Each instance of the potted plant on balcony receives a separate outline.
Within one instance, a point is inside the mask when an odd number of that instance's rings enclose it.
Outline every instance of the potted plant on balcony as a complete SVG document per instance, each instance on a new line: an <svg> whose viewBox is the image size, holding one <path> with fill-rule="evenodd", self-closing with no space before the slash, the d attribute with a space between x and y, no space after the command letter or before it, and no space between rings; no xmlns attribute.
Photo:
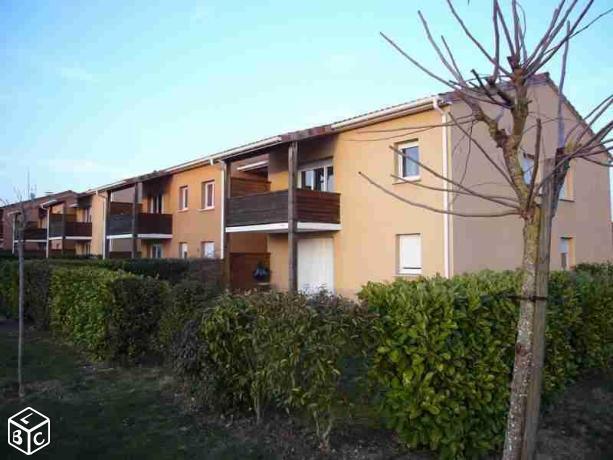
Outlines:
<svg viewBox="0 0 613 460"><path fill-rule="evenodd" d="M253 278L256 282L258 286L268 286L270 279L270 269L267 267L260 261L257 264L255 269L252 274Z"/></svg>

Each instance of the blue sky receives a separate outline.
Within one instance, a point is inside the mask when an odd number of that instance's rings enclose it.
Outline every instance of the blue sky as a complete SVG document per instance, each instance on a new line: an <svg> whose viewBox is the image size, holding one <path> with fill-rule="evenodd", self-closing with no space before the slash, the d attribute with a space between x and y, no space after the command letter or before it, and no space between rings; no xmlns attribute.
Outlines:
<svg viewBox="0 0 613 460"><path fill-rule="evenodd" d="M483 63L449 17L443 0L411 1L310 0L305 2L271 1L66 1L0 0L0 198L13 199L13 187L24 188L28 171L38 193L71 188L76 191L178 163L274 134L327 122L445 90L406 62L377 35L380 30L389 34L414 55L440 69L424 38L416 14L419 7L430 20L432 28L449 39L465 68L483 68ZM610 58L612 20L609 16L572 43L567 95L583 114L610 92L613 65ZM479 36L489 38L489 1L455 2ZM555 3L551 0L528 6L528 34L542 30ZM597 0L593 15L611 6L611 1ZM559 70L555 61L549 69L555 77Z"/></svg>

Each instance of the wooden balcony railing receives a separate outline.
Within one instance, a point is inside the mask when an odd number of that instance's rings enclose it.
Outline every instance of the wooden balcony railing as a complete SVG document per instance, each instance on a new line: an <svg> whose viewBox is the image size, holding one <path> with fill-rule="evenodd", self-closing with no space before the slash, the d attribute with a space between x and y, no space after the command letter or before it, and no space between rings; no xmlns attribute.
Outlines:
<svg viewBox="0 0 613 460"><path fill-rule="evenodd" d="M137 220L137 234L161 234L168 235L172 234L172 214L143 213L138 213ZM108 222L108 235L117 235L132 234L132 214L110 214Z"/></svg>
<svg viewBox="0 0 613 460"><path fill-rule="evenodd" d="M283 223L288 221L288 190L256 194L230 198L228 205L227 227L270 224L275 223ZM307 222L327 223L340 224L340 193L322 192L303 189L297 189L296 194L296 217L298 221Z"/></svg>
<svg viewBox="0 0 613 460"><path fill-rule="evenodd" d="M50 214L49 231L49 237L92 237L92 224L88 222L76 222L76 215L68 214L64 218L62 214Z"/></svg>
<svg viewBox="0 0 613 460"><path fill-rule="evenodd" d="M35 240L40 241L44 240L45 242L47 239L47 229L43 228L27 227L24 232L24 239L27 241L31 241Z"/></svg>

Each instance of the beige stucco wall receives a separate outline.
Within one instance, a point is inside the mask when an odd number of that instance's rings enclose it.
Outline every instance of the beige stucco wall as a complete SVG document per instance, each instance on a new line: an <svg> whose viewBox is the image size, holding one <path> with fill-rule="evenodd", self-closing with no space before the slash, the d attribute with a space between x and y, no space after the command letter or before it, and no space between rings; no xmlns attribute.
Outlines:
<svg viewBox="0 0 613 460"><path fill-rule="evenodd" d="M368 281L393 280L397 275L396 235L418 233L422 234L422 264L424 276L444 272L442 219L440 215L407 205L370 185L359 174L360 170L398 195L430 205L440 207L442 202L441 194L408 184L398 183L390 176L396 173L397 158L389 148L390 144L411 141L419 141L421 160L434 169L442 170L442 131L437 129L412 135L395 132L396 138L389 140L390 134L376 134L363 132L374 129L395 129L417 124L430 124L440 122L440 114L432 110L346 132L321 140L299 143L298 152L299 164L332 156L335 175L335 191L341 193L341 230L333 233L300 234L300 238L312 236L332 236L334 241L335 273L335 289L340 294L352 296ZM287 289L287 235L273 235L268 236L268 248L271 255L271 283L278 289ZM269 155L271 190L287 189L287 150ZM440 187L442 182L423 171L421 183Z"/></svg>
<svg viewBox="0 0 613 460"><path fill-rule="evenodd" d="M104 251L104 234L105 230L104 228L105 222L104 220L105 216L106 194L93 194L91 200L92 237L91 244L91 254L96 255L102 255Z"/></svg>
<svg viewBox="0 0 613 460"><path fill-rule="evenodd" d="M609 171L605 168L581 160L571 163L573 201L560 201L552 232L552 269L560 269L559 241L561 237L574 237L575 262L612 260ZM520 266L522 251L522 220L518 217L490 218L479 219L452 217L452 257L453 273L460 273L488 268L495 269L512 269ZM453 158L453 179L458 180L464 176L464 184L484 192L513 196L512 192L484 156L473 147L473 152L467 160L468 144L457 128L450 130ZM557 116L557 95L549 85L542 85L532 92L532 111L536 112L528 123L528 127L534 125L537 115L545 121ZM477 198L458 196L453 206L454 211L474 212L501 211L499 206ZM556 123L543 123L543 137L546 155L551 156L556 145ZM476 127L473 134L479 143L495 154L498 161L503 160L483 127ZM528 153L534 153L535 130L531 129L525 136L523 146ZM566 129L570 129L577 117L565 106ZM466 107L459 103L453 105L451 110L456 118L466 112Z"/></svg>

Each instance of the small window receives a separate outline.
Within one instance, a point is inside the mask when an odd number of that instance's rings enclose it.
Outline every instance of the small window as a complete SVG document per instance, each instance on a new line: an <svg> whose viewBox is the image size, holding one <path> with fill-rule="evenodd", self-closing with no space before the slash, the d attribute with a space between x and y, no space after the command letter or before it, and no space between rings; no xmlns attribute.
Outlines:
<svg viewBox="0 0 613 460"><path fill-rule="evenodd" d="M567 237L562 237L560 240L560 261L562 270L568 270L574 264L573 255L573 238Z"/></svg>
<svg viewBox="0 0 613 460"><path fill-rule="evenodd" d="M214 242L210 241L206 241L201 243L201 256L204 258L211 259L215 258L215 246Z"/></svg>
<svg viewBox="0 0 613 460"><path fill-rule="evenodd" d="M84 207L82 211L82 222L88 223L92 223L91 207Z"/></svg>
<svg viewBox="0 0 613 460"><path fill-rule="evenodd" d="M182 242L180 243L179 244L179 257L182 259L187 259L188 257L188 247L187 243L183 242Z"/></svg>
<svg viewBox="0 0 613 460"><path fill-rule="evenodd" d="M154 259L159 259L163 258L163 245L159 243L157 243L151 245L151 258Z"/></svg>
<svg viewBox="0 0 613 460"><path fill-rule="evenodd" d="M163 213L163 195L164 194L160 193L158 194L154 194L149 196L149 211L150 213L159 214Z"/></svg>
<svg viewBox="0 0 613 460"><path fill-rule="evenodd" d="M201 208L206 210L214 208L214 199L215 201L214 192L215 186L214 181L208 181L202 183L202 199Z"/></svg>
<svg viewBox="0 0 613 460"><path fill-rule="evenodd" d="M179 210L187 210L188 208L188 187L186 186L181 186L179 192Z"/></svg>
<svg viewBox="0 0 613 460"><path fill-rule="evenodd" d="M572 173L572 169L568 169L565 179L560 190L559 199L568 200L572 200L572 180L573 176Z"/></svg>
<svg viewBox="0 0 613 460"><path fill-rule="evenodd" d="M420 159L419 147L417 143L410 143L399 146L399 151L403 153L398 155L398 169L397 174L404 179L411 180L418 180L420 177L420 167L418 163Z"/></svg>
<svg viewBox="0 0 613 460"><path fill-rule="evenodd" d="M312 163L301 168L299 172L298 181L298 187L304 189L328 192L334 192L334 170L330 160L326 160L322 162Z"/></svg>
<svg viewBox="0 0 613 460"><path fill-rule="evenodd" d="M524 153L522 157L522 165L524 181L526 184L530 184L532 179L532 173L533 175L535 161L533 156L529 154Z"/></svg>
<svg viewBox="0 0 613 460"><path fill-rule="evenodd" d="M398 273L401 274L417 275L422 273L421 256L421 234L410 234L408 235L398 235L398 240L397 244L398 248Z"/></svg>

